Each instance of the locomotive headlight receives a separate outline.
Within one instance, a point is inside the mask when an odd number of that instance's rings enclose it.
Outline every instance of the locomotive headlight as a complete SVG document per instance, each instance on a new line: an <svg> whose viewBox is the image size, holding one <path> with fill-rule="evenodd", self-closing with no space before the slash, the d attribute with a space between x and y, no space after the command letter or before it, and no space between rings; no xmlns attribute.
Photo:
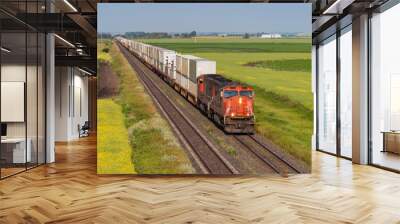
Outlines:
<svg viewBox="0 0 400 224"><path fill-rule="evenodd" d="M239 100L239 104L242 104L242 98L240 96Z"/></svg>
<svg viewBox="0 0 400 224"><path fill-rule="evenodd" d="M231 117L234 117L235 115L236 114L232 112L231 115Z"/></svg>

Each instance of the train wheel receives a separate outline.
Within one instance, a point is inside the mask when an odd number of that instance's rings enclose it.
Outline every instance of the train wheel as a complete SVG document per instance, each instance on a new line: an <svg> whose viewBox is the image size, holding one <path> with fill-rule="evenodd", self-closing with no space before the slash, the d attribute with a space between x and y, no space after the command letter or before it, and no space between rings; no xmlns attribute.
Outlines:
<svg viewBox="0 0 400 224"><path fill-rule="evenodd" d="M212 121L213 119L213 114L214 114L212 110L209 110L208 112L208 116Z"/></svg>
<svg viewBox="0 0 400 224"><path fill-rule="evenodd" d="M208 113L206 112L206 108L204 104L202 103L200 103L200 109L203 114L204 114Z"/></svg>
<svg viewBox="0 0 400 224"><path fill-rule="evenodd" d="M214 122L216 122L218 126L222 126L222 124L220 118L217 114L216 115L214 112L213 117Z"/></svg>

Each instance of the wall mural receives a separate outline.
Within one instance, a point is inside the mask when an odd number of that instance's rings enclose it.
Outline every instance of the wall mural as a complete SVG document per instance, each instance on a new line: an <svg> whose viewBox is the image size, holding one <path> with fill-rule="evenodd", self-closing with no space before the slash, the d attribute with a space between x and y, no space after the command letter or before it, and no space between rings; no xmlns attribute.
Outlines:
<svg viewBox="0 0 400 224"><path fill-rule="evenodd" d="M311 22L309 4L115 4L98 4L98 147L98 174L206 174L219 175L242 174L279 174L284 175L310 172L311 162L311 138L313 127L313 96L311 90Z"/></svg>

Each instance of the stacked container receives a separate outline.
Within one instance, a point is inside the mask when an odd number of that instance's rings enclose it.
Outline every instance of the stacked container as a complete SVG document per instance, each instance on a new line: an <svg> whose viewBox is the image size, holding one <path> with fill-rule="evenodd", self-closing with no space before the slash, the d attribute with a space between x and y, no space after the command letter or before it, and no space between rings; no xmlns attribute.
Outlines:
<svg viewBox="0 0 400 224"><path fill-rule="evenodd" d="M195 99L197 98L197 77L206 74L216 74L216 62L190 55L179 55L174 51L150 45L135 41L122 38L118 40L125 46L154 68L164 75Z"/></svg>
<svg viewBox="0 0 400 224"><path fill-rule="evenodd" d="M190 55L177 55L176 58L177 65L176 68L176 81L178 85L195 98L197 97L197 77L204 74L216 74L216 62L198 57Z"/></svg>
<svg viewBox="0 0 400 224"><path fill-rule="evenodd" d="M139 56L143 60L152 66L158 71L166 76L173 81L176 79L175 71L176 63L176 52L174 51L158 47L146 44L132 40L128 40L123 38L118 38L119 41L132 52Z"/></svg>
<svg viewBox="0 0 400 224"><path fill-rule="evenodd" d="M176 52L174 51L169 50L160 48L160 55L159 59L160 65L160 70L163 74L167 75L169 79L174 80L176 79L175 69L176 67Z"/></svg>
<svg viewBox="0 0 400 224"><path fill-rule="evenodd" d="M177 55L176 57L177 65L176 70L177 72L176 77L177 83L180 87L181 88L187 91L189 88L189 60L199 58L191 55Z"/></svg>

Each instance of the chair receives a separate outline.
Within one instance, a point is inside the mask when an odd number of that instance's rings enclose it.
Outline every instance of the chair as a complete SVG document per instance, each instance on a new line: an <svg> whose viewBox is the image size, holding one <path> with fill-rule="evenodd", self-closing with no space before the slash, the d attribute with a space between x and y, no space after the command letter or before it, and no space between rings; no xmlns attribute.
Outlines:
<svg viewBox="0 0 400 224"><path fill-rule="evenodd" d="M85 121L85 122L80 128L80 125L78 125L79 137L79 138L84 137L85 137L89 136L89 132L90 126L89 121Z"/></svg>

